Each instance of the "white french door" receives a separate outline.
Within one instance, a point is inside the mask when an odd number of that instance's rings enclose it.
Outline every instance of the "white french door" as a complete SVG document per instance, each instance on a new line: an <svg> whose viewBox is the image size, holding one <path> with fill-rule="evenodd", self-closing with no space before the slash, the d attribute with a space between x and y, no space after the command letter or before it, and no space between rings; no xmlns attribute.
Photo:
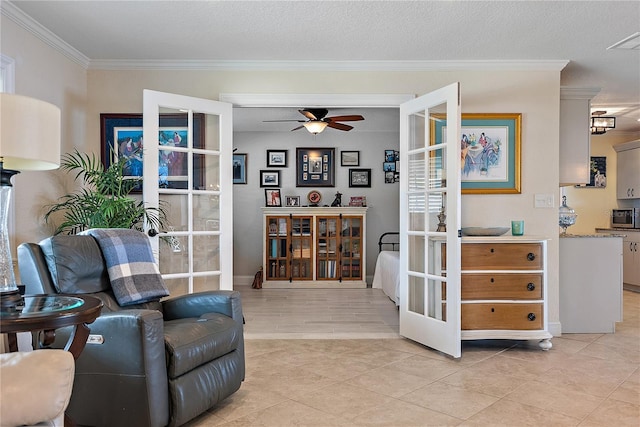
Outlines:
<svg viewBox="0 0 640 427"><path fill-rule="evenodd" d="M153 230L147 223L146 228L159 264L159 268L172 296L202 291L222 289L233 290L233 267L232 154L232 104L148 90L144 90L143 120L144 156L143 181L143 199L146 206L163 208L168 215L169 228L162 230Z"/></svg>
<svg viewBox="0 0 640 427"><path fill-rule="evenodd" d="M461 125L459 83L455 83L402 104L400 108L400 152L403 169L400 180L400 254L401 270L400 293L400 334L408 338L457 358L461 356L460 305L460 197L461 191L460 168L460 129ZM446 232L440 226L444 215L446 215Z"/></svg>

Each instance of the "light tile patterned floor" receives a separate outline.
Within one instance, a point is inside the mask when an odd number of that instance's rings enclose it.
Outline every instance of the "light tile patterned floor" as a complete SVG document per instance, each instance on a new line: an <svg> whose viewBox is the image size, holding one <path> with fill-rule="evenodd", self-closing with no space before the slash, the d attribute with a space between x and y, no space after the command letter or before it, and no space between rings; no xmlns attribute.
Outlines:
<svg viewBox="0 0 640 427"><path fill-rule="evenodd" d="M463 358L456 360L397 336L398 324L396 307L376 289L345 291L254 290L242 288L246 326L247 376L239 391L191 423L187 427L222 426L403 426L640 426L640 294L624 291L624 322L618 324L616 334L567 334L553 339L553 348L547 352L540 351L536 343L498 340L463 342ZM364 339L349 339L358 335L368 337Z"/></svg>

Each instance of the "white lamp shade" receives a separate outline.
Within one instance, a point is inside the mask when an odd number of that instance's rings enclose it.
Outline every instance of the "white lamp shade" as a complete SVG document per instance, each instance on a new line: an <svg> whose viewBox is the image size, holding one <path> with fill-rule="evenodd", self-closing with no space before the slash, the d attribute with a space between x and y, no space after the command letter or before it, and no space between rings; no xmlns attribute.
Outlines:
<svg viewBox="0 0 640 427"><path fill-rule="evenodd" d="M321 133L327 126L328 124L325 122L317 120L311 120L313 121L308 121L303 124L308 131L313 134Z"/></svg>
<svg viewBox="0 0 640 427"><path fill-rule="evenodd" d="M0 93L0 158L4 161L3 168L20 171L27 170L48 170L58 168L60 163L61 124L61 113L59 108L47 102L19 95Z"/></svg>

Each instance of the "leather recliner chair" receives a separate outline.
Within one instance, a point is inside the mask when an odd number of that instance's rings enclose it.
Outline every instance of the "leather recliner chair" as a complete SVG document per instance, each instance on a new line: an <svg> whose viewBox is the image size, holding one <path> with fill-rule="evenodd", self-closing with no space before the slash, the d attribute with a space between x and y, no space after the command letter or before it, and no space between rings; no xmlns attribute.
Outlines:
<svg viewBox="0 0 640 427"><path fill-rule="evenodd" d="M39 243L23 243L18 248L20 278L28 294L87 294L100 298L104 304L102 313L90 327L92 336L77 361L73 392L67 412L77 424L89 426L179 426L201 414L239 389L245 374L242 308L239 291L212 291L190 294L159 301L121 307L114 298L101 250L95 239L87 235L49 237ZM53 347L63 347L72 329L64 328L57 331Z"/></svg>

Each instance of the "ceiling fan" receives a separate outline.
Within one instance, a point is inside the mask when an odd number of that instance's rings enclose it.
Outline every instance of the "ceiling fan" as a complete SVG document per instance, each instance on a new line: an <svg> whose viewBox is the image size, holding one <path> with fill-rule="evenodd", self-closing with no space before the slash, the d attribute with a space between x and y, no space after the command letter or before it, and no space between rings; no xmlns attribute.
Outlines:
<svg viewBox="0 0 640 427"><path fill-rule="evenodd" d="M365 119L362 115L347 115L326 117L328 113L328 110L323 108L308 108L297 110L309 120L267 120L264 122L295 122L304 123L301 125L291 130L293 131L305 128L312 134L317 134L321 132L327 127L333 128L338 130L347 131L353 129L353 126L338 122L349 121L360 121Z"/></svg>

